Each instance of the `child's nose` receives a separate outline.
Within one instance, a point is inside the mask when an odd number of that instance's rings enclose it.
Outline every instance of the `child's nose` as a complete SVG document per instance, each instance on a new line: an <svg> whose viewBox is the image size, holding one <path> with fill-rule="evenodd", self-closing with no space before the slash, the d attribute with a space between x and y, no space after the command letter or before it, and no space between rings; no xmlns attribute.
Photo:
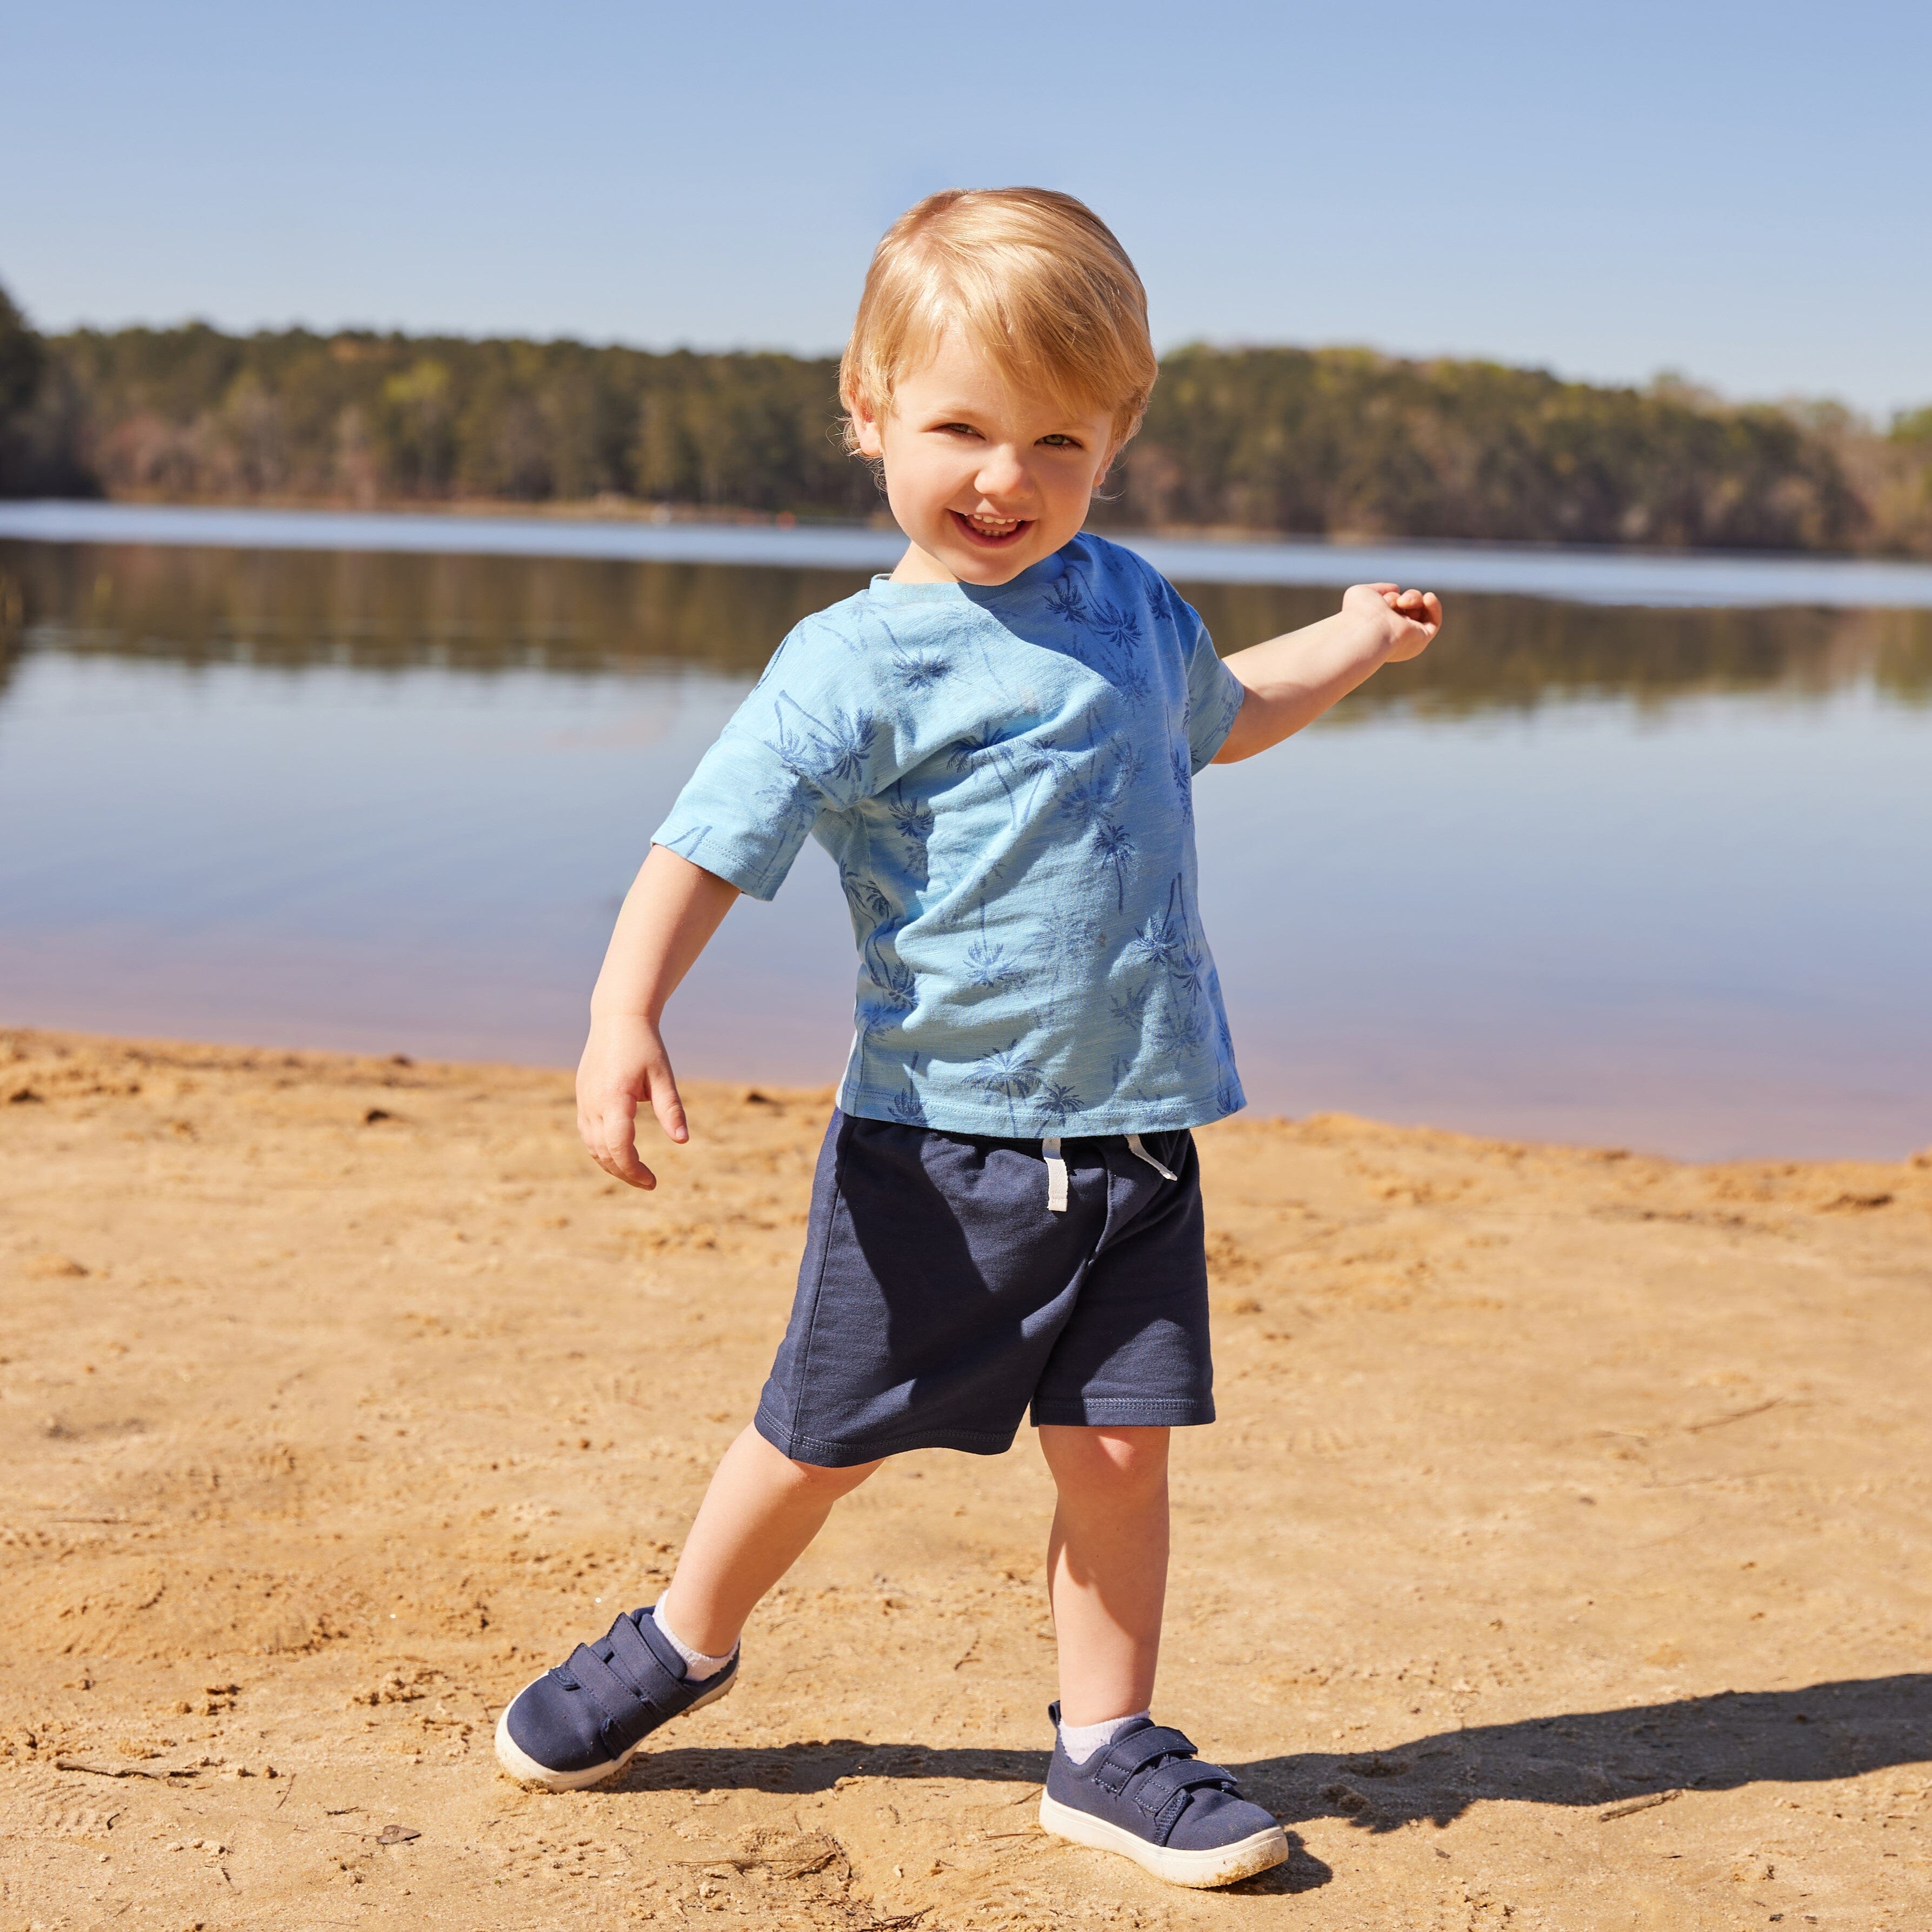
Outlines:
<svg viewBox="0 0 1932 1932"><path fill-rule="evenodd" d="M1019 452L1009 447L996 447L988 451L975 478L975 485L982 496L990 499L1023 497L1029 494L1030 477Z"/></svg>

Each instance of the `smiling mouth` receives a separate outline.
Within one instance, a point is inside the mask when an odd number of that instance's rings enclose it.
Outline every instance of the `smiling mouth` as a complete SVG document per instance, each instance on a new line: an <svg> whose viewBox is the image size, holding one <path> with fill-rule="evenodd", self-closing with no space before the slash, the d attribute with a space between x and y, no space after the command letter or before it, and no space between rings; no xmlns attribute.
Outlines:
<svg viewBox="0 0 1932 1932"><path fill-rule="evenodd" d="M970 515L955 510L949 512L958 526L975 544L992 548L1007 548L1017 542L1031 527L1031 519L989 518L976 513Z"/></svg>

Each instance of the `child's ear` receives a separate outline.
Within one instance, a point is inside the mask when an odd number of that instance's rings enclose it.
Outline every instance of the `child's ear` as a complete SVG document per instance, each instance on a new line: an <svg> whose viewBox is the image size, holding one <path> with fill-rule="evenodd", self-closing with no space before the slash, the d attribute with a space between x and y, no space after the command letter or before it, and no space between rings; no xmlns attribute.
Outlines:
<svg viewBox="0 0 1932 1932"><path fill-rule="evenodd" d="M854 398L849 404L849 412L857 453L867 458L877 459L883 458L883 443L879 422L866 403Z"/></svg>

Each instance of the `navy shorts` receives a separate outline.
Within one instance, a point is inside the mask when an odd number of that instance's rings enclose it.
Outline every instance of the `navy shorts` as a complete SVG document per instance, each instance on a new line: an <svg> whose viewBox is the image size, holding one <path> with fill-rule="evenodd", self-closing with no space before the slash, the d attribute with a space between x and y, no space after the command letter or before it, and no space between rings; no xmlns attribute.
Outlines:
<svg viewBox="0 0 1932 1932"><path fill-rule="evenodd" d="M1065 1211L1049 1210L1049 1174L1040 1142L958 1134L833 1113L817 1168L804 1258L791 1317L755 1418L761 1436L796 1461L845 1467L912 1449L940 1447L992 1455L1008 1449L1030 1405L1034 1424L1202 1425L1214 1420L1204 1229L1197 1154L1187 1131L1146 1135L1137 1155L1125 1136L1066 1139Z"/></svg>

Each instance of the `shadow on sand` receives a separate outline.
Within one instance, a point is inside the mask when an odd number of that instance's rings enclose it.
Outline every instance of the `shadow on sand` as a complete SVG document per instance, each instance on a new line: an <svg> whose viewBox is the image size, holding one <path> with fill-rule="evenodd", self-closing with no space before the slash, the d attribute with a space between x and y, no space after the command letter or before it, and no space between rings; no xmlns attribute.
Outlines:
<svg viewBox="0 0 1932 1932"><path fill-rule="evenodd" d="M1603 1808L1670 1792L1834 1780L1932 1759L1932 1673L1913 1673L1771 1692L1727 1691L1662 1703L1554 1715L1433 1733L1367 1755L1302 1751L1232 1766L1249 1793L1291 1826L1318 1817L1342 1816L1359 1828L1382 1833L1422 1820L1443 1827L1485 1800ZM948 1748L839 1739L769 1748L659 1750L640 1756L626 1781L635 1790L748 1789L799 1795L828 1789L842 1778L960 1778L996 1783L1041 1782L1047 1767L1046 1752ZM1240 1889L1302 1892L1328 1882L1329 1869L1304 1850L1291 1830L1295 1852L1287 1865Z"/></svg>

